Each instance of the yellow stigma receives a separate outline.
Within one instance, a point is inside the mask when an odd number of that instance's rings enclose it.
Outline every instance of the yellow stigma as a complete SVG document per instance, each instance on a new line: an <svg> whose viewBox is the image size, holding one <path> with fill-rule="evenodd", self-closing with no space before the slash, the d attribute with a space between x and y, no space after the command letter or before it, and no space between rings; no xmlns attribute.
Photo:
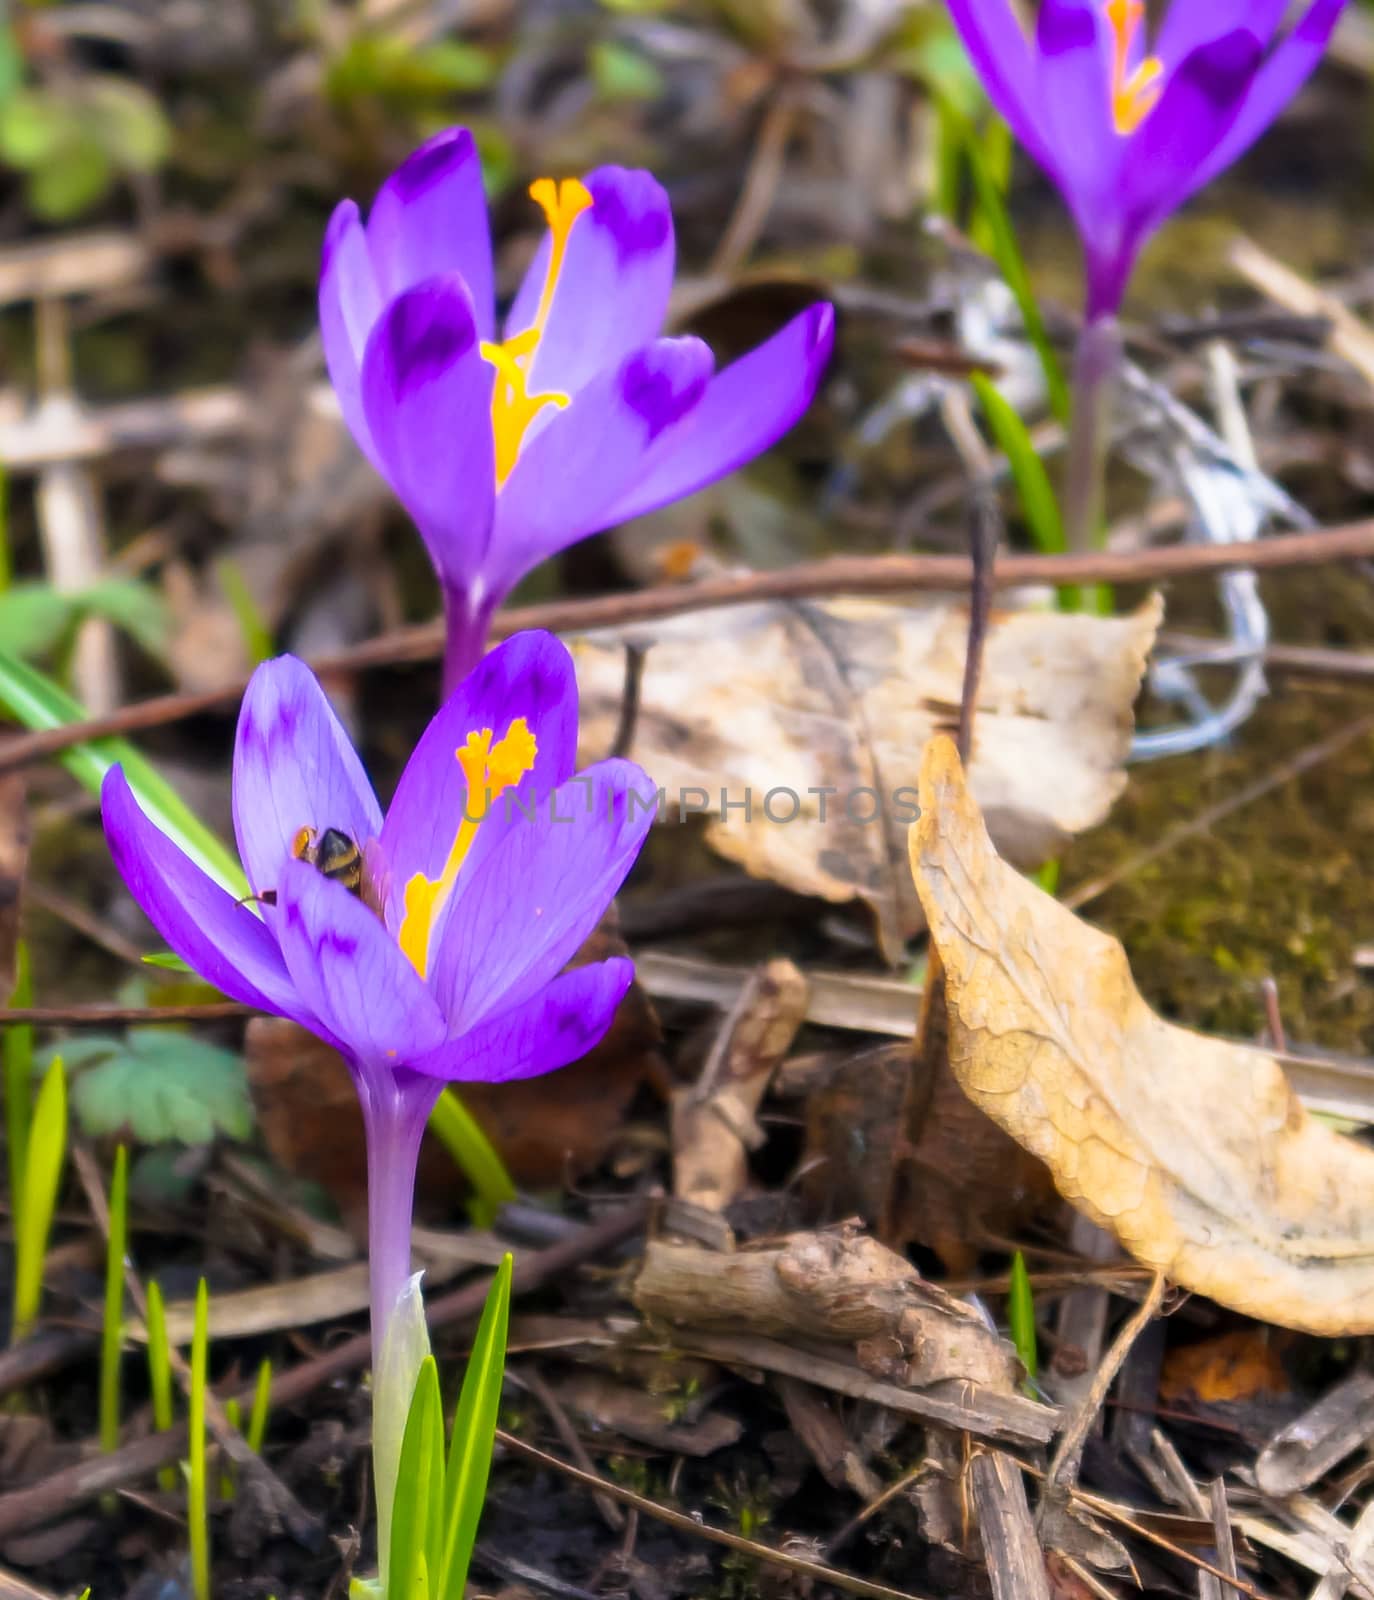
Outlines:
<svg viewBox="0 0 1374 1600"><path fill-rule="evenodd" d="M580 180L540 178L530 186L529 194L543 210L550 230L550 251L544 280L533 324L500 344L482 342L480 354L497 370L492 399L497 485L502 486L515 466L526 432L539 411L546 405L567 406L570 396L557 391L529 394L528 373L548 319L558 282L566 257L569 238L577 218L594 203L592 196Z"/></svg>
<svg viewBox="0 0 1374 1600"><path fill-rule="evenodd" d="M1163 64L1157 56L1147 56L1131 71L1129 65L1131 48L1145 15L1144 0L1106 0L1104 11L1112 33L1112 61L1110 90L1113 125L1119 135L1126 136L1134 133L1156 105L1162 92Z"/></svg>
<svg viewBox="0 0 1374 1600"><path fill-rule="evenodd" d="M537 752L536 741L524 718L513 719L504 737L493 746L491 728L470 732L463 746L454 751L468 785L463 814L439 879L429 880L420 872L409 878L404 891L405 909L398 936L400 947L422 978L426 976L432 929L453 888L480 825L497 798L532 770Z"/></svg>

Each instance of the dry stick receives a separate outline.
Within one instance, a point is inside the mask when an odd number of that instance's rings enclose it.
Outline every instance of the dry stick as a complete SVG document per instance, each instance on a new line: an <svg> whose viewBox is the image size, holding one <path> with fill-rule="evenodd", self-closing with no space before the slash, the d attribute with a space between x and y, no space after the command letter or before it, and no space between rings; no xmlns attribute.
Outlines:
<svg viewBox="0 0 1374 1600"><path fill-rule="evenodd" d="M725 1546L755 1559L872 1600L920 1600L917 1596L890 1588L772 1548L721 1529L712 1528L691 1515L670 1509L596 1474L589 1473L498 1429L496 1439L510 1451L619 1501L686 1534Z"/></svg>
<svg viewBox="0 0 1374 1600"><path fill-rule="evenodd" d="M82 1504L151 1474L182 1456L188 1445L184 1421L164 1433L153 1434L105 1456L93 1456L29 1486L0 1495L0 1539L22 1531L30 1531ZM514 1275L516 1291L529 1291L553 1281L576 1266L633 1236L644 1224L649 1201L639 1199L544 1250L517 1260ZM365 1332L273 1378L270 1397L274 1409L298 1403L322 1385L366 1365L371 1356L371 1336ZM429 1304L426 1315L431 1330L477 1317L484 1306L489 1285L478 1280L455 1290ZM247 1409L253 1403L253 1384L239 1391L239 1404Z"/></svg>
<svg viewBox="0 0 1374 1600"><path fill-rule="evenodd" d="M1061 903L1075 911L1193 836L1207 831L1230 815L1333 757L1347 746L1374 732L1374 713L1360 718L1319 741L1214 805L1169 829L1153 844L1134 854L1109 872L1076 887L1062 897Z"/></svg>
<svg viewBox="0 0 1374 1600"><path fill-rule="evenodd" d="M1148 1295L1123 1327L1101 1363L1088 1393L1062 1434L1046 1475L1046 1493L1073 1487L1076 1483L1079 1468L1089 1432L1113 1382L1139 1334L1157 1313L1163 1300L1167 1285L1163 1275L1156 1271Z"/></svg>
<svg viewBox="0 0 1374 1600"><path fill-rule="evenodd" d="M75 1005L67 1007L20 1007L0 1011L0 1026L26 1024L42 1026L101 1026L148 1023L208 1022L244 1018L262 1014L255 1008L235 1002L213 1002L200 1004L137 1007L133 1006Z"/></svg>
<svg viewBox="0 0 1374 1600"><path fill-rule="evenodd" d="M873 557L833 557L776 571L738 574L583 600L563 600L502 611L492 629L497 638L525 629L571 632L651 621L706 608L841 594L883 595L917 591L962 592L971 585L973 564L963 556L893 555ZM992 577L994 588L1035 585L1131 584L1241 569L1266 570L1374 556L1373 520L1311 532L1285 534L1247 545L1183 545L1132 552L1097 551L1066 555L1008 554L998 557ZM0 751L0 772L13 769L91 739L140 731L232 704L242 697L247 679L238 679L212 690L156 696L99 718L13 738ZM310 665L323 677L379 666L432 660L442 652L444 629L438 621L389 632L354 647L315 658Z"/></svg>

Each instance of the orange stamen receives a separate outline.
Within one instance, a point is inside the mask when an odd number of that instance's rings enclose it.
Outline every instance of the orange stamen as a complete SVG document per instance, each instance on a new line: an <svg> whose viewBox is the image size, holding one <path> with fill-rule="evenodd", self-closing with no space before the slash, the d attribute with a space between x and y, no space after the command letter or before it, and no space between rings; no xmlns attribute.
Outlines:
<svg viewBox="0 0 1374 1600"><path fill-rule="evenodd" d="M555 292L566 258L571 229L580 215L593 205L593 198L581 180L540 178L530 186L529 194L544 211L551 237L548 263L533 324L501 344L482 342L479 352L497 370L492 399L492 415L498 488L504 484L513 469L530 424L546 405L567 406L570 396L557 391L529 394L527 385L530 367L551 311Z"/></svg>
<svg viewBox="0 0 1374 1600"><path fill-rule="evenodd" d="M400 947L422 978L427 974L430 939L434 925L453 888L480 825L496 799L532 770L537 752L536 741L524 718L513 719L504 737L493 746L491 728L470 732L464 745L454 752L468 783L464 811L439 878L431 881L419 872L408 880L404 893L405 909L398 936Z"/></svg>
<svg viewBox="0 0 1374 1600"><path fill-rule="evenodd" d="M1106 0L1104 11L1112 32L1111 107L1114 128L1119 135L1128 136L1136 131L1158 102L1162 92L1163 64L1157 56L1147 56L1132 71L1129 66L1131 49L1145 15L1144 0Z"/></svg>

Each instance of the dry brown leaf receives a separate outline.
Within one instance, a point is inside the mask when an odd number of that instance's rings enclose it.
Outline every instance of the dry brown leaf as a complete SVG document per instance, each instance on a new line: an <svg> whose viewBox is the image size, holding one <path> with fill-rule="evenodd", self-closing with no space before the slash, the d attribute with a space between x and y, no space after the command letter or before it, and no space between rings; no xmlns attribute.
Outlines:
<svg viewBox="0 0 1374 1600"><path fill-rule="evenodd" d="M922 816L910 834L912 872L946 973L951 1066L968 1097L1049 1166L1060 1192L1141 1261L1177 1282L1263 1320L1327 1336L1374 1331L1374 1152L1311 1119L1270 1057L1168 1024L1150 1011L1134 986L1121 944L1082 922L998 858L950 740L940 738L926 752L921 775Z"/></svg>
<svg viewBox="0 0 1374 1600"><path fill-rule="evenodd" d="M745 606L698 612L645 627L601 631L572 642L581 693L583 753L597 759L610 748L620 721L626 644L647 647L631 754L667 792L670 818L680 815L681 798L712 817L708 836L715 849L756 875L837 903L861 899L875 914L884 954L897 961L904 939L924 925L905 864L905 830L912 817L920 752L932 735L957 721L965 660L966 610L953 602L908 604L853 599ZM1069 837L1102 820L1125 781L1121 766L1130 740L1132 706L1162 611L1156 599L1129 617L1113 619L1045 612L999 613L991 622L978 697L972 781L999 846L1009 859L1034 867L1055 854Z"/></svg>

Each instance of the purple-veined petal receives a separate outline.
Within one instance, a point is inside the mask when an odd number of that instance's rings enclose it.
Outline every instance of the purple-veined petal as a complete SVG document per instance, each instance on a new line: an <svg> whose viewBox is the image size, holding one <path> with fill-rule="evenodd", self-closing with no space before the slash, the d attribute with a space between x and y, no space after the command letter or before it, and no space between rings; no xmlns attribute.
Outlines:
<svg viewBox="0 0 1374 1600"><path fill-rule="evenodd" d="M516 717L524 717L536 741L533 771L508 796L497 797L479 826L462 871L471 873L509 827L522 825L531 794L542 801L573 774L576 755L578 694L573 664L567 648L550 633L526 632L511 637L482 658L429 724L405 767L381 830L379 858L384 877L383 900L387 925L395 932L403 916L405 883L417 872L437 881L468 806L467 784L455 753L471 732L489 728L499 740ZM484 797L477 797L470 810L474 818L486 810Z"/></svg>
<svg viewBox="0 0 1374 1600"><path fill-rule="evenodd" d="M1345 0L1315 0L1293 29L1279 42L1255 75L1252 87L1238 115L1193 177L1188 193L1196 192L1244 153L1294 97L1320 61L1345 4Z"/></svg>
<svg viewBox="0 0 1374 1600"><path fill-rule="evenodd" d="M247 906L236 901L193 862L143 813L119 765L108 770L101 791L102 819L114 862L134 899L171 949L207 982L239 1002L314 1026L309 1006L298 995L271 931Z"/></svg>
<svg viewBox="0 0 1374 1600"><path fill-rule="evenodd" d="M556 976L592 932L636 858L654 818L656 792L646 775L631 762L611 760L597 764L556 790L530 820L521 819L469 877L462 875L431 952L433 989L453 1027L466 1033L488 1017L527 1001Z"/></svg>
<svg viewBox="0 0 1374 1600"><path fill-rule="evenodd" d="M1128 235L1139 243L1188 197L1197 185L1197 175L1234 124L1255 79L1262 56L1261 42L1246 29L1237 29L1196 49L1171 73L1159 103L1130 141L1129 156L1119 179L1118 198Z"/></svg>
<svg viewBox="0 0 1374 1600"><path fill-rule="evenodd" d="M584 182L594 204L574 221L547 322L530 371L531 392L554 391L574 395L598 373L612 367L659 336L671 291L675 254L673 223L667 193L649 172L608 166L589 173ZM547 234L529 269L506 322L508 337L534 324L547 270L552 241Z"/></svg>
<svg viewBox="0 0 1374 1600"><path fill-rule="evenodd" d="M466 580L480 568L490 535L495 483L495 461L490 405L494 371L480 356L471 299L461 277L452 273L407 289L387 304L369 339L362 374L363 405L384 475L418 526L441 577Z"/></svg>
<svg viewBox="0 0 1374 1600"><path fill-rule="evenodd" d="M386 1073L438 1049L449 1033L435 999L381 922L357 897L304 862L288 861L284 867L278 892L278 931L282 956L302 999L361 1073Z"/></svg>
<svg viewBox="0 0 1374 1600"><path fill-rule="evenodd" d="M1045 0L1038 14L1035 51L1041 138L1052 154L1052 172L1081 223L1109 211L1116 173L1125 153L1126 139L1115 129L1112 112L1112 35L1099 5L1078 0Z"/></svg>
<svg viewBox="0 0 1374 1600"><path fill-rule="evenodd" d="M575 396L570 406L556 413L523 450L497 501L490 567L494 586L505 590L545 557L612 524L611 508L643 474L645 459L655 443L695 409L706 393L714 361L707 346L696 338L659 339L616 368L602 373Z"/></svg>
<svg viewBox="0 0 1374 1600"><path fill-rule="evenodd" d="M542 1075L580 1059L604 1037L633 978L633 962L622 956L592 963L557 976L530 1000L488 1018L467 1034L414 1063L415 1070L451 1081L503 1082Z"/></svg>
<svg viewBox="0 0 1374 1600"><path fill-rule="evenodd" d="M323 246L318 301L321 336L330 378L346 424L358 445L375 467L379 464L363 409L361 393L361 367L367 340L382 306L357 205L348 199L337 206L328 225Z"/></svg>
<svg viewBox="0 0 1374 1600"><path fill-rule="evenodd" d="M721 478L766 449L791 428L810 403L832 349L834 309L825 303L808 308L762 345L714 376L700 405L663 432L644 454L635 480L604 513L608 525L624 521L674 501Z"/></svg>
<svg viewBox="0 0 1374 1600"><path fill-rule="evenodd" d="M232 804L238 851L255 894L275 890L299 830L338 828L361 847L381 831L381 812L360 760L312 671L297 658L286 655L260 665L252 675L240 708L233 762ZM271 923L274 912L266 907L263 913Z"/></svg>
<svg viewBox="0 0 1374 1600"><path fill-rule="evenodd" d="M439 133L418 148L387 179L376 196L365 231L381 296L385 301L431 277L459 273L470 291L479 338L491 340L495 324L492 257L487 207L478 152L470 131L455 127Z"/></svg>
<svg viewBox="0 0 1374 1600"><path fill-rule="evenodd" d="M1205 5L1196 0L1171 0L1152 48L1168 70L1201 45L1237 28L1246 28L1263 41L1268 41L1275 33L1289 8L1290 0L1209 0Z"/></svg>
<svg viewBox="0 0 1374 1600"><path fill-rule="evenodd" d="M1030 44L1008 0L948 0L949 14L990 99L1009 124L1022 146L1042 165L1053 172L1053 158L1041 134L1038 91L1035 80L1035 63Z"/></svg>

